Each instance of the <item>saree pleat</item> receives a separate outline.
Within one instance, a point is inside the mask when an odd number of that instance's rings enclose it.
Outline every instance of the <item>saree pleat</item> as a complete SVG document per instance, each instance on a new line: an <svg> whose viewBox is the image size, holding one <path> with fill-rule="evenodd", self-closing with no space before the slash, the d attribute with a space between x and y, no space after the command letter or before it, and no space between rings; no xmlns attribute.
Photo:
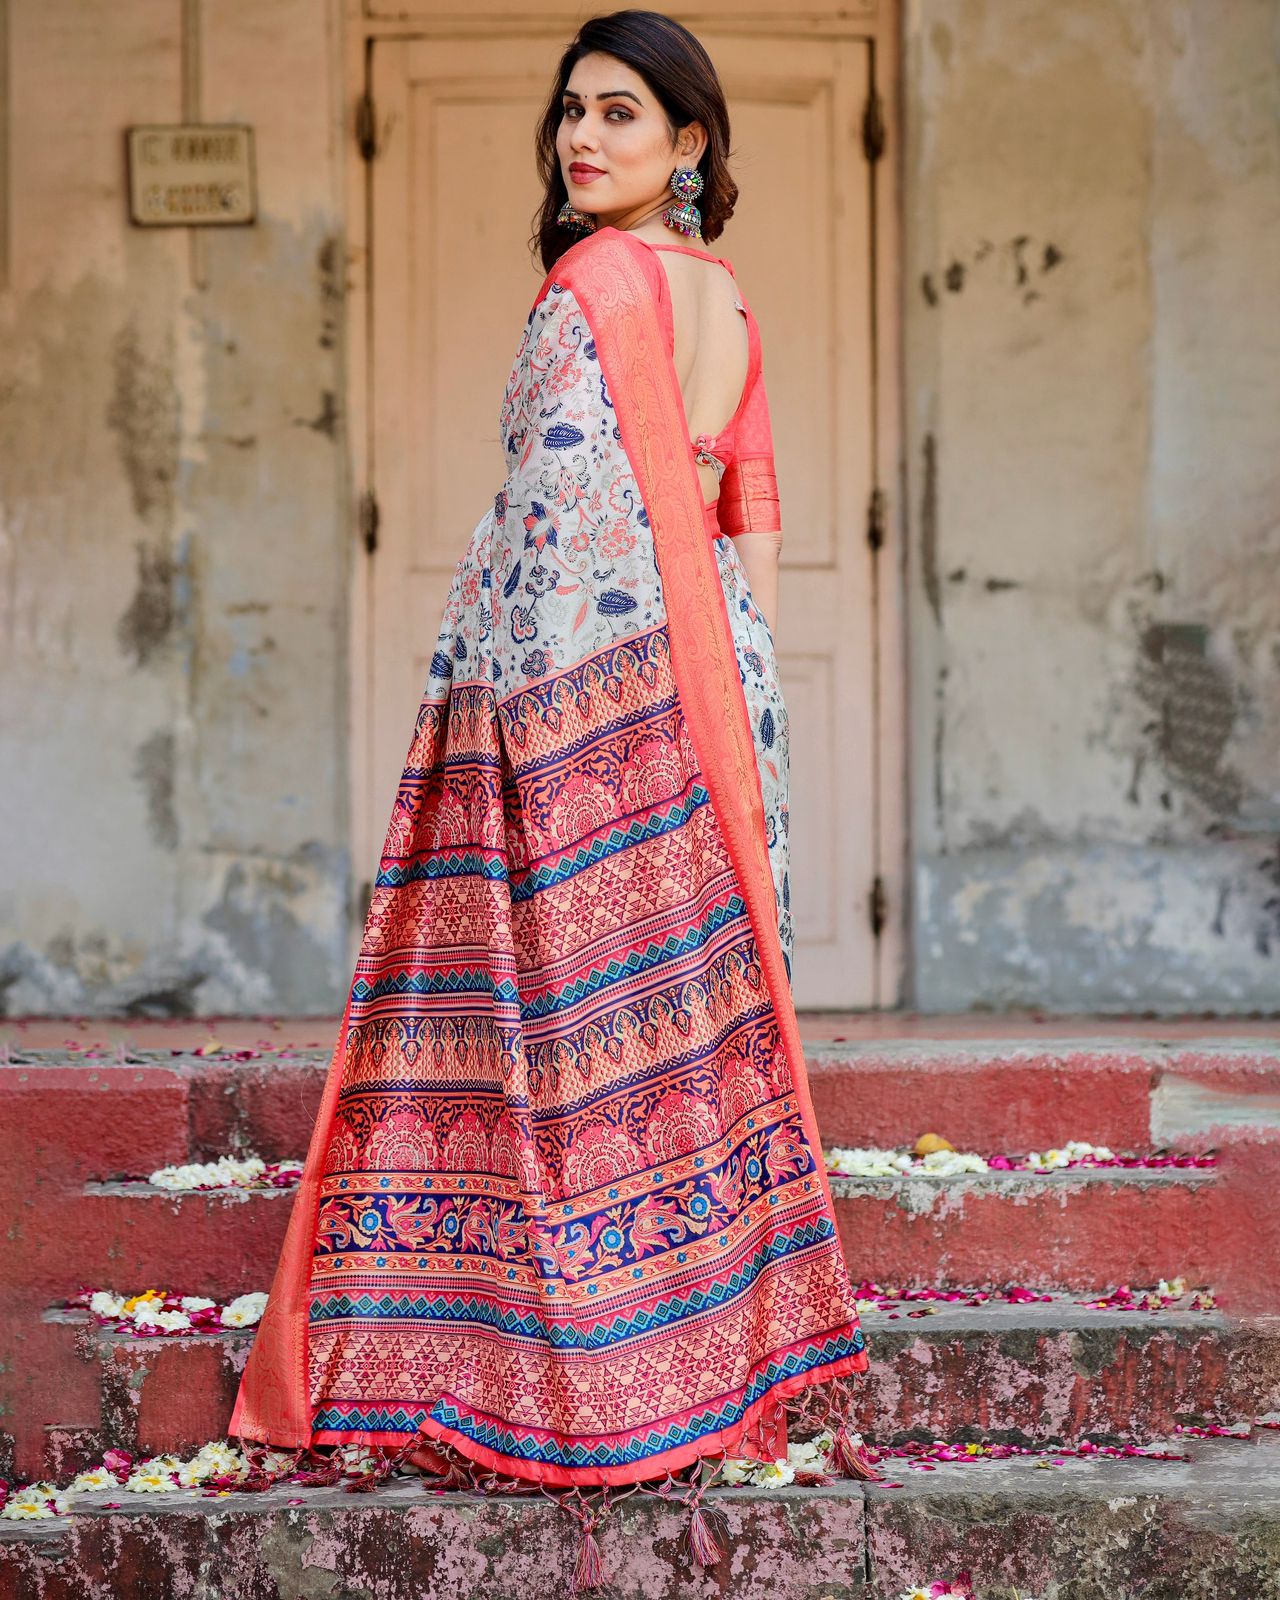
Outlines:
<svg viewBox="0 0 1280 1600"><path fill-rule="evenodd" d="M657 264L641 242L608 227L565 252L542 285L521 339L499 415L509 474L456 567L378 870L352 985L284 1249L231 1421L234 1434L279 1445L446 1443L477 1467L543 1485L633 1484L726 1449L766 1459L785 1449L785 1401L809 1386L866 1369L867 1358L821 1153L789 983L790 920L785 848L786 731L769 633L728 540L709 541L676 379L655 309Z"/></svg>

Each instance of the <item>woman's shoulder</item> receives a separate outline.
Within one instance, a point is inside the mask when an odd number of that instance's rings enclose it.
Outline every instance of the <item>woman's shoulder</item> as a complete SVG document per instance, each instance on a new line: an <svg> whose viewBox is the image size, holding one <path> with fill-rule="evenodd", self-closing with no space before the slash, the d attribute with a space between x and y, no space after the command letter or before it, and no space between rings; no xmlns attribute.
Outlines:
<svg viewBox="0 0 1280 1600"><path fill-rule="evenodd" d="M615 303L630 294L653 293L658 287L656 274L662 271L653 252L638 238L624 230L606 225L572 244L557 260L546 276L544 288L554 282L574 288L590 288L598 284L607 284L611 302Z"/></svg>

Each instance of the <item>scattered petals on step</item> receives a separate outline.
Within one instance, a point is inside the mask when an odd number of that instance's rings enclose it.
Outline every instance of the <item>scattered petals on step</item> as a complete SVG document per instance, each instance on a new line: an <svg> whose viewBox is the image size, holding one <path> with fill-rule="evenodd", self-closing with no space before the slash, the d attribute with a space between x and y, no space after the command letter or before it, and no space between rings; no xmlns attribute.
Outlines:
<svg viewBox="0 0 1280 1600"><path fill-rule="evenodd" d="M238 1484L251 1475L251 1464L235 1445L226 1441L212 1441L185 1462L172 1453L136 1461L127 1452L107 1451L101 1465L78 1474L67 1488L60 1490L52 1483L43 1481L11 1490L7 1484L0 1484L1 1516L16 1520L62 1516L74 1511L76 1496L122 1487L130 1494L168 1494L196 1488L216 1486L216 1492ZM289 1453L270 1453L259 1468L284 1470L295 1458ZM105 1502L100 1509L121 1509L122 1502Z"/></svg>
<svg viewBox="0 0 1280 1600"><path fill-rule="evenodd" d="M304 1487L318 1478L299 1463L298 1452L266 1450L250 1459L234 1441L211 1440L185 1462L172 1453L139 1460L122 1451L107 1451L100 1466L79 1473L65 1489L47 1480L14 1487L0 1479L0 1517L10 1520L50 1519L74 1514L76 1497L122 1486L131 1495L166 1494L220 1498L277 1484ZM852 1433L851 1442L877 1464L894 1460L915 1471L934 1471L940 1466L1021 1458L1034 1468L1064 1466L1071 1460L1138 1458L1147 1461L1185 1462L1191 1458L1162 1444L1113 1446L1084 1441L1074 1445L1019 1445L982 1441L912 1441L896 1446L873 1447ZM711 1480L715 1486L744 1485L768 1487L827 1484L833 1435L827 1430L807 1441L789 1441L787 1458L764 1462L731 1457L717 1463ZM379 1472L379 1452L356 1442L337 1447L331 1456L339 1471L324 1475L324 1484ZM968 1583L967 1573L911 1587L900 1600L983 1600L959 1584ZM1280 1414L1272 1413L1229 1427L1180 1426L1178 1432L1189 1437L1249 1440L1253 1427L1280 1427ZM903 1482L886 1476L873 1485L877 1491L903 1489ZM125 1510L125 1501L94 1501L94 1511ZM294 1496L284 1502L290 1506L304 1505L306 1497Z"/></svg>
<svg viewBox="0 0 1280 1600"><path fill-rule="evenodd" d="M972 1586L971 1575L967 1572L962 1572L950 1580L934 1580L930 1582L913 1583L899 1596L897 1600L983 1600L982 1596L976 1595ZM1033 1596L1023 1594L1017 1589L1002 1590L996 1592L1002 1596L1009 1596L1013 1600L1036 1600Z"/></svg>
<svg viewBox="0 0 1280 1600"><path fill-rule="evenodd" d="M954 1580L935 1580L929 1587L929 1600L975 1600L970 1575L967 1571L959 1573Z"/></svg>
<svg viewBox="0 0 1280 1600"><path fill-rule="evenodd" d="M980 1155L946 1149L937 1149L918 1157L908 1149L854 1148L835 1146L823 1152L828 1172L836 1175L873 1178L896 1177L909 1173L930 1176L945 1177L988 1171L988 1162Z"/></svg>
<svg viewBox="0 0 1280 1600"><path fill-rule="evenodd" d="M176 1460L168 1462L162 1461L144 1463L125 1483L124 1488L130 1493L171 1492L177 1482L175 1474L179 1464Z"/></svg>
<svg viewBox="0 0 1280 1600"><path fill-rule="evenodd" d="M44 1481L39 1481L22 1487L7 1495L0 1509L0 1517L10 1520L39 1520L66 1515L69 1509L69 1496L64 1492L59 1492L54 1484Z"/></svg>
<svg viewBox="0 0 1280 1600"><path fill-rule="evenodd" d="M712 1481L718 1485L776 1487L794 1482L811 1483L827 1480L832 1468L830 1453L835 1438L828 1429L809 1440L788 1442L787 1456L771 1462L760 1461L743 1457L728 1457L718 1465ZM862 1448L863 1442L860 1435L850 1434L854 1448Z"/></svg>
<svg viewBox="0 0 1280 1600"><path fill-rule="evenodd" d="M118 1479L108 1470L104 1464L77 1475L70 1486L70 1491L74 1493L94 1492L115 1487Z"/></svg>
<svg viewBox="0 0 1280 1600"><path fill-rule="evenodd" d="M989 1156L952 1149L939 1135L926 1135L912 1148L847 1147L833 1146L823 1151L829 1175L868 1178L896 1178L905 1175L944 1178L1000 1171L1043 1174L1070 1169L1127 1169L1202 1168L1216 1166L1216 1153L1209 1151L1196 1154L1159 1150L1145 1154L1116 1154L1108 1147L1070 1139L1062 1147L1015 1156L997 1152Z"/></svg>
<svg viewBox="0 0 1280 1600"><path fill-rule="evenodd" d="M860 1280L855 1289L859 1314L883 1313L891 1320L931 1316L939 1305L978 1307L993 1301L1011 1305L1050 1304L1056 1300L1090 1309L1135 1312L1157 1312L1174 1308L1185 1311L1210 1312L1216 1309L1215 1295L1207 1288L1190 1291L1184 1278L1180 1276L1158 1282L1153 1288L1133 1288L1125 1283L1097 1298L1077 1299L1050 1291L1017 1284L974 1286L933 1285L900 1287L885 1286L868 1279Z"/></svg>
<svg viewBox="0 0 1280 1600"><path fill-rule="evenodd" d="M251 1292L236 1297L224 1305L205 1297L177 1295L164 1290L150 1289L139 1295L124 1297L111 1290L86 1290L66 1302L68 1308L85 1307L98 1325L139 1338L209 1334L257 1326L268 1300L266 1292Z"/></svg>
<svg viewBox="0 0 1280 1600"><path fill-rule="evenodd" d="M225 1327L240 1328L256 1325L261 1319L268 1297L265 1292L254 1292L237 1297L220 1311L220 1320Z"/></svg>
<svg viewBox="0 0 1280 1600"><path fill-rule="evenodd" d="M1078 1303L1089 1309L1132 1311L1161 1311L1177 1305L1186 1298L1189 1292L1184 1277L1178 1276L1168 1280L1163 1279L1153 1288L1133 1289L1129 1284L1121 1284L1100 1298L1083 1300ZM1192 1292L1189 1304L1182 1309L1205 1312L1216 1310L1216 1298L1210 1289L1201 1288Z"/></svg>
<svg viewBox="0 0 1280 1600"><path fill-rule="evenodd" d="M1128 1444L1120 1445L1098 1444L1088 1440L1067 1444L1021 1445L990 1441L956 1441L935 1440L931 1442L909 1441L899 1445L869 1447L868 1454L878 1463L892 1459L902 1460L909 1469L931 1471L939 1464L964 1464L1020 1458L1037 1465L1064 1464L1068 1458L1085 1459L1141 1458L1145 1460L1183 1462L1191 1458L1160 1443L1141 1445Z"/></svg>
<svg viewBox="0 0 1280 1600"><path fill-rule="evenodd" d="M857 1435L853 1441L877 1465L896 1460L914 1472L934 1472L940 1464L967 1464L1023 1458L1034 1468L1050 1469L1067 1463L1068 1459L1131 1458L1184 1463L1189 1457L1162 1444L1132 1445L1104 1445L1085 1440L1074 1444L1015 1445L991 1441L911 1441L895 1446L869 1446ZM809 1483L825 1481L830 1467L831 1434L827 1432L809 1441L789 1442L787 1458L768 1463L730 1456L719 1467L713 1481L723 1485L773 1487L792 1482ZM1246 1422L1243 1433L1232 1429L1205 1430L1204 1436L1249 1438L1249 1426ZM889 1490L903 1487L902 1483L888 1478L877 1486Z"/></svg>
<svg viewBox="0 0 1280 1600"><path fill-rule="evenodd" d="M1051 1302L1055 1296L1050 1292L1038 1292L1020 1285L955 1287L943 1286L886 1287L865 1278L856 1286L857 1308L860 1314L874 1311L897 1312L902 1306L917 1302L933 1302L979 1307L993 1299L1012 1304ZM929 1314L929 1309L906 1313L909 1317Z"/></svg>
<svg viewBox="0 0 1280 1600"><path fill-rule="evenodd" d="M293 1187L299 1181L304 1166L300 1159L269 1163L254 1155L236 1157L223 1155L214 1161L167 1166L152 1172L147 1180L151 1185L175 1192L193 1192L229 1188L257 1189Z"/></svg>
<svg viewBox="0 0 1280 1600"><path fill-rule="evenodd" d="M105 1469L112 1474L118 1483L124 1483L132 1472L134 1459L130 1453L119 1450L107 1450L104 1455L102 1464Z"/></svg>

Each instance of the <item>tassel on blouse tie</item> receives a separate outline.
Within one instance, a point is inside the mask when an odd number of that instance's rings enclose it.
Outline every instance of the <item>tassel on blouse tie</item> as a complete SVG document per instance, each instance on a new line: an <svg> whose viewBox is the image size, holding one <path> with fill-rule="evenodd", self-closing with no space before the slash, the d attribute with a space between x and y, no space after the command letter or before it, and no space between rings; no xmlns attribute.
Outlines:
<svg viewBox="0 0 1280 1600"><path fill-rule="evenodd" d="M722 479L728 464L710 450L718 435L698 434L691 442L694 446L696 459L699 464L710 465L714 468L718 482ZM722 532L718 517L719 495L710 502L704 504L704 523L709 539L715 540Z"/></svg>

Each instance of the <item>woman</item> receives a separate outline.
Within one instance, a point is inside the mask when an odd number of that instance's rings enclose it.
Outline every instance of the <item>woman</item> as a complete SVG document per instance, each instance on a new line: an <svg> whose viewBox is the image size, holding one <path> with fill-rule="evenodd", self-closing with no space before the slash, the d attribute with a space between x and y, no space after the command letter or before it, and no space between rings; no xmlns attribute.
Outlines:
<svg viewBox="0 0 1280 1600"><path fill-rule="evenodd" d="M758 332L727 264L709 251L737 195L725 165L729 120L712 62L686 29L657 13L631 10L587 22L565 53L540 133L543 282L529 314L500 412L508 475L456 569L378 873L357 967L289 1232L231 1425L242 1438L298 1447L362 1442L452 1484L552 1491L582 1521L578 1585L599 1578L586 1486L688 1487L690 1554L706 1562L719 1554L700 1506L703 1458L785 1456L787 1403L811 1422L832 1419L840 1471L866 1474L844 1424L848 1377L868 1364L814 1121L791 994L786 836L787 730L771 630L781 535Z"/></svg>

